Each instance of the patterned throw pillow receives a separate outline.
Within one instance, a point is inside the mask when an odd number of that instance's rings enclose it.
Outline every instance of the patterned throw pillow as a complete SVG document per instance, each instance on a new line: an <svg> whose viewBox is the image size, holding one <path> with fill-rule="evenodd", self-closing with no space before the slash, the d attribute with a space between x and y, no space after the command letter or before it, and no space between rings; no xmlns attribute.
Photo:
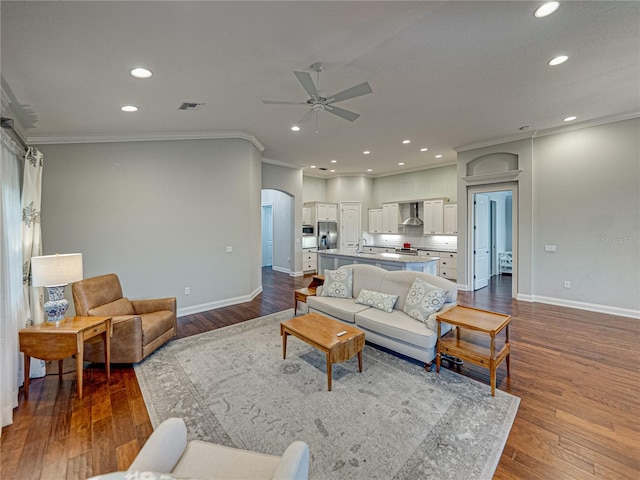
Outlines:
<svg viewBox="0 0 640 480"><path fill-rule="evenodd" d="M356 300L356 303L366 305L387 312L391 313L398 298L398 296L362 289L361 290Z"/></svg>
<svg viewBox="0 0 640 480"><path fill-rule="evenodd" d="M344 269L332 270L324 270L324 274L325 278L321 296L344 298L352 298L352 275L353 271L349 268Z"/></svg>
<svg viewBox="0 0 640 480"><path fill-rule="evenodd" d="M439 311L445 303L448 291L436 287L419 278L415 278L407 296L404 308L404 312L414 319L426 323L429 316L434 313Z"/></svg>

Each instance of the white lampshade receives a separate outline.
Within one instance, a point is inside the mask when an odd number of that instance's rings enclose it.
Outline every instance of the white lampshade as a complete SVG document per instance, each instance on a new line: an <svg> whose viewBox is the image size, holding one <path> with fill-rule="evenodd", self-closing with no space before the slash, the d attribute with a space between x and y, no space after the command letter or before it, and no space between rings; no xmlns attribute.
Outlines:
<svg viewBox="0 0 640 480"><path fill-rule="evenodd" d="M83 279L83 274L82 253L75 253L73 254L58 254L54 255L31 257L32 281L32 286L37 287L46 287L66 285Z"/></svg>

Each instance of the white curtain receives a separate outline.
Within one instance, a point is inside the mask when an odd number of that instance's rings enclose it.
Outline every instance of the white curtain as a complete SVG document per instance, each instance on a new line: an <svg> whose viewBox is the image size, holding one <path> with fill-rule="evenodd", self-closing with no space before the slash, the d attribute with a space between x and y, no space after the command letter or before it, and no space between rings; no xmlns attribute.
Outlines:
<svg viewBox="0 0 640 480"><path fill-rule="evenodd" d="M0 151L0 412L1 426L11 424L13 410L18 404L18 389L22 382L21 356L19 352L18 331L24 324L26 313L23 306L21 220L20 176L22 165L19 148L3 130Z"/></svg>
<svg viewBox="0 0 640 480"><path fill-rule="evenodd" d="M28 147L25 157L22 196L22 257L23 273L22 277L25 307L28 311L25 320L25 326L44 322L44 313L43 309L44 295L42 287L37 288L31 287L31 257L42 255L41 226L40 220L41 208L41 188L43 164L43 154L34 147ZM46 373L46 364L43 360L31 358L30 377L43 377Z"/></svg>

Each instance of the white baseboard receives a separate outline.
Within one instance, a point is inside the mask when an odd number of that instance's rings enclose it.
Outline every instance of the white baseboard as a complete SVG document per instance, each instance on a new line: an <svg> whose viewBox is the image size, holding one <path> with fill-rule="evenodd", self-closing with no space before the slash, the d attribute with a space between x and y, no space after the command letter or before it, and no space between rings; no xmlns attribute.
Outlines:
<svg viewBox="0 0 640 480"><path fill-rule="evenodd" d="M224 299L217 301L181 308L177 308L177 316L179 317L193 314L228 306L234 305L251 301L263 291L262 285L248 295Z"/></svg>
<svg viewBox="0 0 640 480"><path fill-rule="evenodd" d="M518 294L517 300L520 300L555 305L564 307L590 311L594 312L640 319L640 310L636 310L606 305L595 304L584 302L579 302L575 301L543 296Z"/></svg>
<svg viewBox="0 0 640 480"><path fill-rule="evenodd" d="M271 266L272 270L283 273L287 273L288 274L290 273L290 269L288 269L281 267L273 266L273 265Z"/></svg>

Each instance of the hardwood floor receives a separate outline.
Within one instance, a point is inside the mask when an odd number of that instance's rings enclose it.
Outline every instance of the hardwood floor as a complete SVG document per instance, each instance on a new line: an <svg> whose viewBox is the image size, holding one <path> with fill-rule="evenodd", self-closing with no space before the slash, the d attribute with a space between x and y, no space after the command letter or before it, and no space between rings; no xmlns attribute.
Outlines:
<svg viewBox="0 0 640 480"><path fill-rule="evenodd" d="M521 404L494 478L499 479L640 479L640 324L638 320L540 304L518 302L510 298L510 277L493 277L489 287L477 292L459 292L457 303L512 314L511 378L507 379L504 365L498 369L498 388L521 398ZM114 365L109 383L101 365L86 368L82 400L75 396L75 369L71 361L61 383L55 375L31 381L29 400L20 395L19 406L14 412L14 423L2 429L0 475L1 479L75 479L126 468L150 434L152 429L133 369L125 365ZM179 337L184 337L293 307L293 289L308 285L310 277L293 277L266 269L263 273L263 293L251 302L179 318ZM465 364L459 368L459 373L489 384L488 370Z"/></svg>

